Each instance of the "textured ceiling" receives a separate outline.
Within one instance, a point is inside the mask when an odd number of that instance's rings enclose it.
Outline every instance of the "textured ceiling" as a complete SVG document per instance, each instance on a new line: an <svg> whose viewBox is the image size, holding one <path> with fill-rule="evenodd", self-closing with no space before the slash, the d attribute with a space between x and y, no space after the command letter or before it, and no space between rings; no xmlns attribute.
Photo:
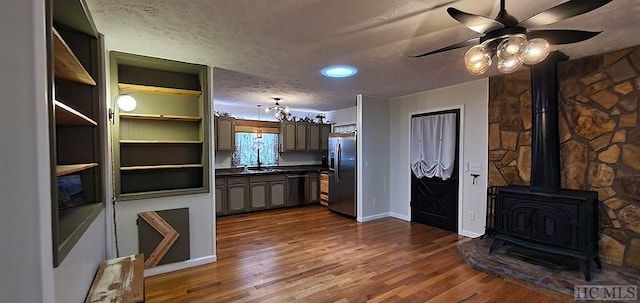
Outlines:
<svg viewBox="0 0 640 303"><path fill-rule="evenodd" d="M106 36L107 49L214 66L214 102L242 105L271 104L271 97L282 97L281 104L293 108L325 111L354 106L357 94L387 97L396 97L472 80L478 78L467 74L462 59L465 50L461 49L417 59L407 57L475 37L474 33L448 16L445 8L452 6L470 13L493 17L498 13L499 0L212 0L86 0L98 30ZM637 32L640 24L640 6L638 0L615 0L594 11L544 27L552 29L577 29L604 32L590 40L570 45L555 47L574 59L640 44L640 36ZM520 20L564 2L560 0L541 0L537 1L507 0L506 11ZM358 75L347 79L326 79L318 71L331 64L350 64L359 68ZM498 73L494 68L486 76Z"/></svg>

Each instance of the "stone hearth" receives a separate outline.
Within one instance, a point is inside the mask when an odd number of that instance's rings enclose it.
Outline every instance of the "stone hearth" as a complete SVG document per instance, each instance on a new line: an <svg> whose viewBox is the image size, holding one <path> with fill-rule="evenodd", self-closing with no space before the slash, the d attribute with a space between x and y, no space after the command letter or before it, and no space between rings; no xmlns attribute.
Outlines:
<svg viewBox="0 0 640 303"><path fill-rule="evenodd" d="M476 238L459 245L458 249L464 261L473 268L505 279L523 282L536 288L546 289L560 293L563 298L573 302L574 285L640 285L640 270L627 267L625 268L607 264L603 264L603 269L593 268L592 282L585 282L584 277L580 271L578 262L574 259L545 255L509 245L503 246L497 249L492 253L488 253L493 239L487 238Z"/></svg>

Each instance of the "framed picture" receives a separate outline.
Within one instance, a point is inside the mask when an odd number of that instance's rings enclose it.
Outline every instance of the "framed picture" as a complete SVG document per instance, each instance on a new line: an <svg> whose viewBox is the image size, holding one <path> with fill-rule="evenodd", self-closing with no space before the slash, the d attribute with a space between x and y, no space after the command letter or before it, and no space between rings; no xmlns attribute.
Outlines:
<svg viewBox="0 0 640 303"><path fill-rule="evenodd" d="M62 176L58 177L57 185L58 189L58 209L64 209L84 204L85 200L83 194L83 190L81 178L79 174L75 174L71 175Z"/></svg>

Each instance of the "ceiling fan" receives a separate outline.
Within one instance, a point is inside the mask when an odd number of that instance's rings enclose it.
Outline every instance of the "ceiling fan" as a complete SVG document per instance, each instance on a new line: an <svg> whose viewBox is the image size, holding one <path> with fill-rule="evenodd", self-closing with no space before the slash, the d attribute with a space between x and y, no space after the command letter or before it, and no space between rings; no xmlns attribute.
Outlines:
<svg viewBox="0 0 640 303"><path fill-rule="evenodd" d="M464 47L473 46L465 54L465 65L472 74L479 75L487 71L492 62L492 57L496 56L498 60L497 69L504 73L514 72L524 64L531 65L541 62L546 58L550 50L550 45L568 44L587 40L601 33L596 32L577 30L528 30L528 28L547 25L594 10L612 1L610 0L571 0L541 12L523 21L519 21L514 17L508 14L505 8L505 0L501 0L499 13L495 19L485 17L464 12L452 7L448 7L447 11L450 16L470 29L484 35L411 57L417 58Z"/></svg>

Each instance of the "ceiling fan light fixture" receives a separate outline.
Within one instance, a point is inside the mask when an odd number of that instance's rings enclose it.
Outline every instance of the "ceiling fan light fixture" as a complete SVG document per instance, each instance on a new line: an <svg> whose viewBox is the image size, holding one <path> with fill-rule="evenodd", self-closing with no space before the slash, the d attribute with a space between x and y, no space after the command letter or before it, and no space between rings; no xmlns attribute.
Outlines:
<svg viewBox="0 0 640 303"><path fill-rule="evenodd" d="M528 44L522 58L523 63L529 65L533 65L544 61L549 54L551 49L549 42L547 40L540 38L535 38L528 41Z"/></svg>
<svg viewBox="0 0 640 303"><path fill-rule="evenodd" d="M507 60L499 59L498 61L497 68L500 72L505 73L512 73L519 69L523 64L523 63L519 58L515 57Z"/></svg>
<svg viewBox="0 0 640 303"><path fill-rule="evenodd" d="M520 57L524 54L527 47L527 42L526 38L522 35L509 35L508 37L501 41L497 48L497 55L500 59L507 60L512 60L513 56Z"/></svg>
<svg viewBox="0 0 640 303"><path fill-rule="evenodd" d="M475 75L479 75L485 73L491 65L492 61L491 56L492 58L491 52L486 46L482 45L477 45L470 48L465 54L464 58L466 67L469 72Z"/></svg>

